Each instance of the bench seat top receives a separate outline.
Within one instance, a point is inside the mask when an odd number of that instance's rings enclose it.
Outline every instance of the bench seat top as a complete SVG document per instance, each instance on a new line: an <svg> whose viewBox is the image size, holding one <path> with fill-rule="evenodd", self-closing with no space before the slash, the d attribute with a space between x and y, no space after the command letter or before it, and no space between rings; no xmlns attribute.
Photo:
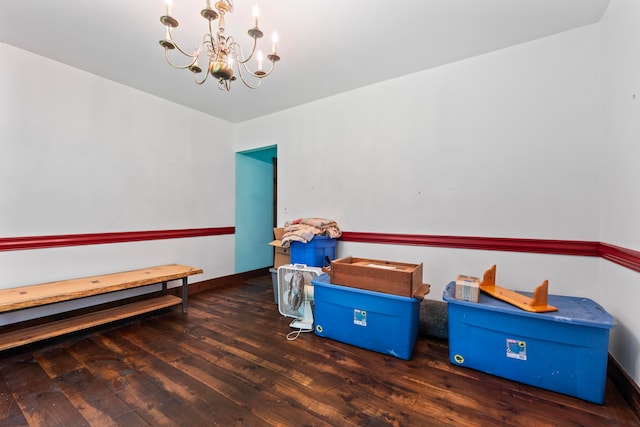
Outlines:
<svg viewBox="0 0 640 427"><path fill-rule="evenodd" d="M203 273L203 269L177 264L170 264L117 273L93 276L20 287L0 289L0 312L5 312L86 297L184 278L188 276Z"/></svg>

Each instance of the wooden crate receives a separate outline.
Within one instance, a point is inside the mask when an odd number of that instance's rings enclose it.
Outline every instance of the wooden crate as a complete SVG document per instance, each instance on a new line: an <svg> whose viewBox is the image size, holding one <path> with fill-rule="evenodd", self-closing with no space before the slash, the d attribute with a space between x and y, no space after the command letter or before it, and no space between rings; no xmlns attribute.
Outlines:
<svg viewBox="0 0 640 427"><path fill-rule="evenodd" d="M332 284L357 288L409 297L421 298L429 292L429 285L423 284L422 280L423 272L423 264L413 264L381 260L358 258L350 256L332 261L330 275Z"/></svg>

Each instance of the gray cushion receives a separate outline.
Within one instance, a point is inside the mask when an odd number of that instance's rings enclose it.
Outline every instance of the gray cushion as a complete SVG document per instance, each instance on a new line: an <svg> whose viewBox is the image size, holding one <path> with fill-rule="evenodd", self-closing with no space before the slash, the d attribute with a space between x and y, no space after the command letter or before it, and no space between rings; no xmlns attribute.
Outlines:
<svg viewBox="0 0 640 427"><path fill-rule="evenodd" d="M421 302L420 309L419 335L436 337L441 338L448 338L448 309L447 302L425 299Z"/></svg>

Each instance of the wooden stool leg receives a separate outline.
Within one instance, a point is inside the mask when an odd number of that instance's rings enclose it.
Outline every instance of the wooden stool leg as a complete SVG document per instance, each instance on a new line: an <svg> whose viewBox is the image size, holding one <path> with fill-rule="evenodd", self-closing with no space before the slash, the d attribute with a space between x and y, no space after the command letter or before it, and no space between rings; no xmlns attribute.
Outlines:
<svg viewBox="0 0 640 427"><path fill-rule="evenodd" d="M182 312L185 313L187 312L187 308L188 288L187 290L188 282L187 277L182 278Z"/></svg>

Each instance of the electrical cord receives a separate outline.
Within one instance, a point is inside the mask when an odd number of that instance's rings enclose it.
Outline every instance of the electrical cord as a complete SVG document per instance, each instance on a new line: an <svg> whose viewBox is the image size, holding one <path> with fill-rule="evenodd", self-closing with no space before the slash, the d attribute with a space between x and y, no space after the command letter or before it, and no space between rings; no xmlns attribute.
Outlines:
<svg viewBox="0 0 640 427"><path fill-rule="evenodd" d="M287 340L291 341L295 340L299 337L301 333L304 333L313 332L313 329L307 329L301 328L297 330L290 332L286 335ZM303 320L303 318L299 318L296 320Z"/></svg>

